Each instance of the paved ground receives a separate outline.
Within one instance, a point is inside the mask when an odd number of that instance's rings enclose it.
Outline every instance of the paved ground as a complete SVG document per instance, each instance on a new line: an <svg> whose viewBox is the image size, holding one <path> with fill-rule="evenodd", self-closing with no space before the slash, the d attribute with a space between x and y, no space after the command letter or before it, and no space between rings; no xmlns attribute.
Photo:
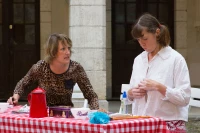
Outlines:
<svg viewBox="0 0 200 133"><path fill-rule="evenodd" d="M189 120L186 124L187 129L187 133L200 133L200 119L195 119L189 118Z"/></svg>

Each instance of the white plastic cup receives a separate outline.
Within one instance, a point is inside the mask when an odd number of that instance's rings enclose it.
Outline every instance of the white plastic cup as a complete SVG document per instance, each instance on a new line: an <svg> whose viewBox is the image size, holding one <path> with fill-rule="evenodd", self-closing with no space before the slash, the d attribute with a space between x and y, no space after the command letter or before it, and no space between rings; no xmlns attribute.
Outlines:
<svg viewBox="0 0 200 133"><path fill-rule="evenodd" d="M0 102L0 113L4 113L8 108L9 107L9 103L5 102Z"/></svg>

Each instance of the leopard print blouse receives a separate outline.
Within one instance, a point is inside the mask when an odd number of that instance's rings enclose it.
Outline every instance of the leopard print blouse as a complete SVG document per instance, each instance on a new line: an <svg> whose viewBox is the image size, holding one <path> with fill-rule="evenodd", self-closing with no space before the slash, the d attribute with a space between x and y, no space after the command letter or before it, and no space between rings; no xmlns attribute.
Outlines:
<svg viewBox="0 0 200 133"><path fill-rule="evenodd" d="M44 61L45 60L41 60L32 66L32 67L24 77L17 84L14 91L14 94L18 94L21 96L23 93L25 88L29 86L31 83L35 82L37 83L39 87L43 88L46 92L46 97L47 105L50 106L56 106L60 105L69 106L74 106L71 99L72 99L73 88L75 84L76 83L77 83L81 90L86 100L87 98L88 100L88 104L90 105L90 109L99 109L98 97L96 93L95 93L89 80L83 68L80 64L76 62L71 60L70 63L68 70L62 74L56 74L51 71L49 64Z"/></svg>

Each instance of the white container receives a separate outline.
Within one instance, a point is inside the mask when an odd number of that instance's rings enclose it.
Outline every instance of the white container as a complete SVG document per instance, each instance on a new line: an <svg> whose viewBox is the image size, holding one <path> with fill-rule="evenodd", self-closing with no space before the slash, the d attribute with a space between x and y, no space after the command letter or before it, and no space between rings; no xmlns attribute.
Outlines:
<svg viewBox="0 0 200 133"><path fill-rule="evenodd" d="M0 113L4 113L8 108L9 107L9 103L5 102L0 102Z"/></svg>
<svg viewBox="0 0 200 133"><path fill-rule="evenodd" d="M83 119L84 120L88 118L88 114L90 111L90 109L88 108L71 108L71 112L75 119Z"/></svg>

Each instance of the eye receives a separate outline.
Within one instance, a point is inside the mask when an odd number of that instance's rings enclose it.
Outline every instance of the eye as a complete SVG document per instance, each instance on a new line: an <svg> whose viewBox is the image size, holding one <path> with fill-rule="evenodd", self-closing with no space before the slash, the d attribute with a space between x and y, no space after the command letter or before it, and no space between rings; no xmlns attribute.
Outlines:
<svg viewBox="0 0 200 133"><path fill-rule="evenodd" d="M61 48L62 51L66 50L65 49L65 47Z"/></svg>

